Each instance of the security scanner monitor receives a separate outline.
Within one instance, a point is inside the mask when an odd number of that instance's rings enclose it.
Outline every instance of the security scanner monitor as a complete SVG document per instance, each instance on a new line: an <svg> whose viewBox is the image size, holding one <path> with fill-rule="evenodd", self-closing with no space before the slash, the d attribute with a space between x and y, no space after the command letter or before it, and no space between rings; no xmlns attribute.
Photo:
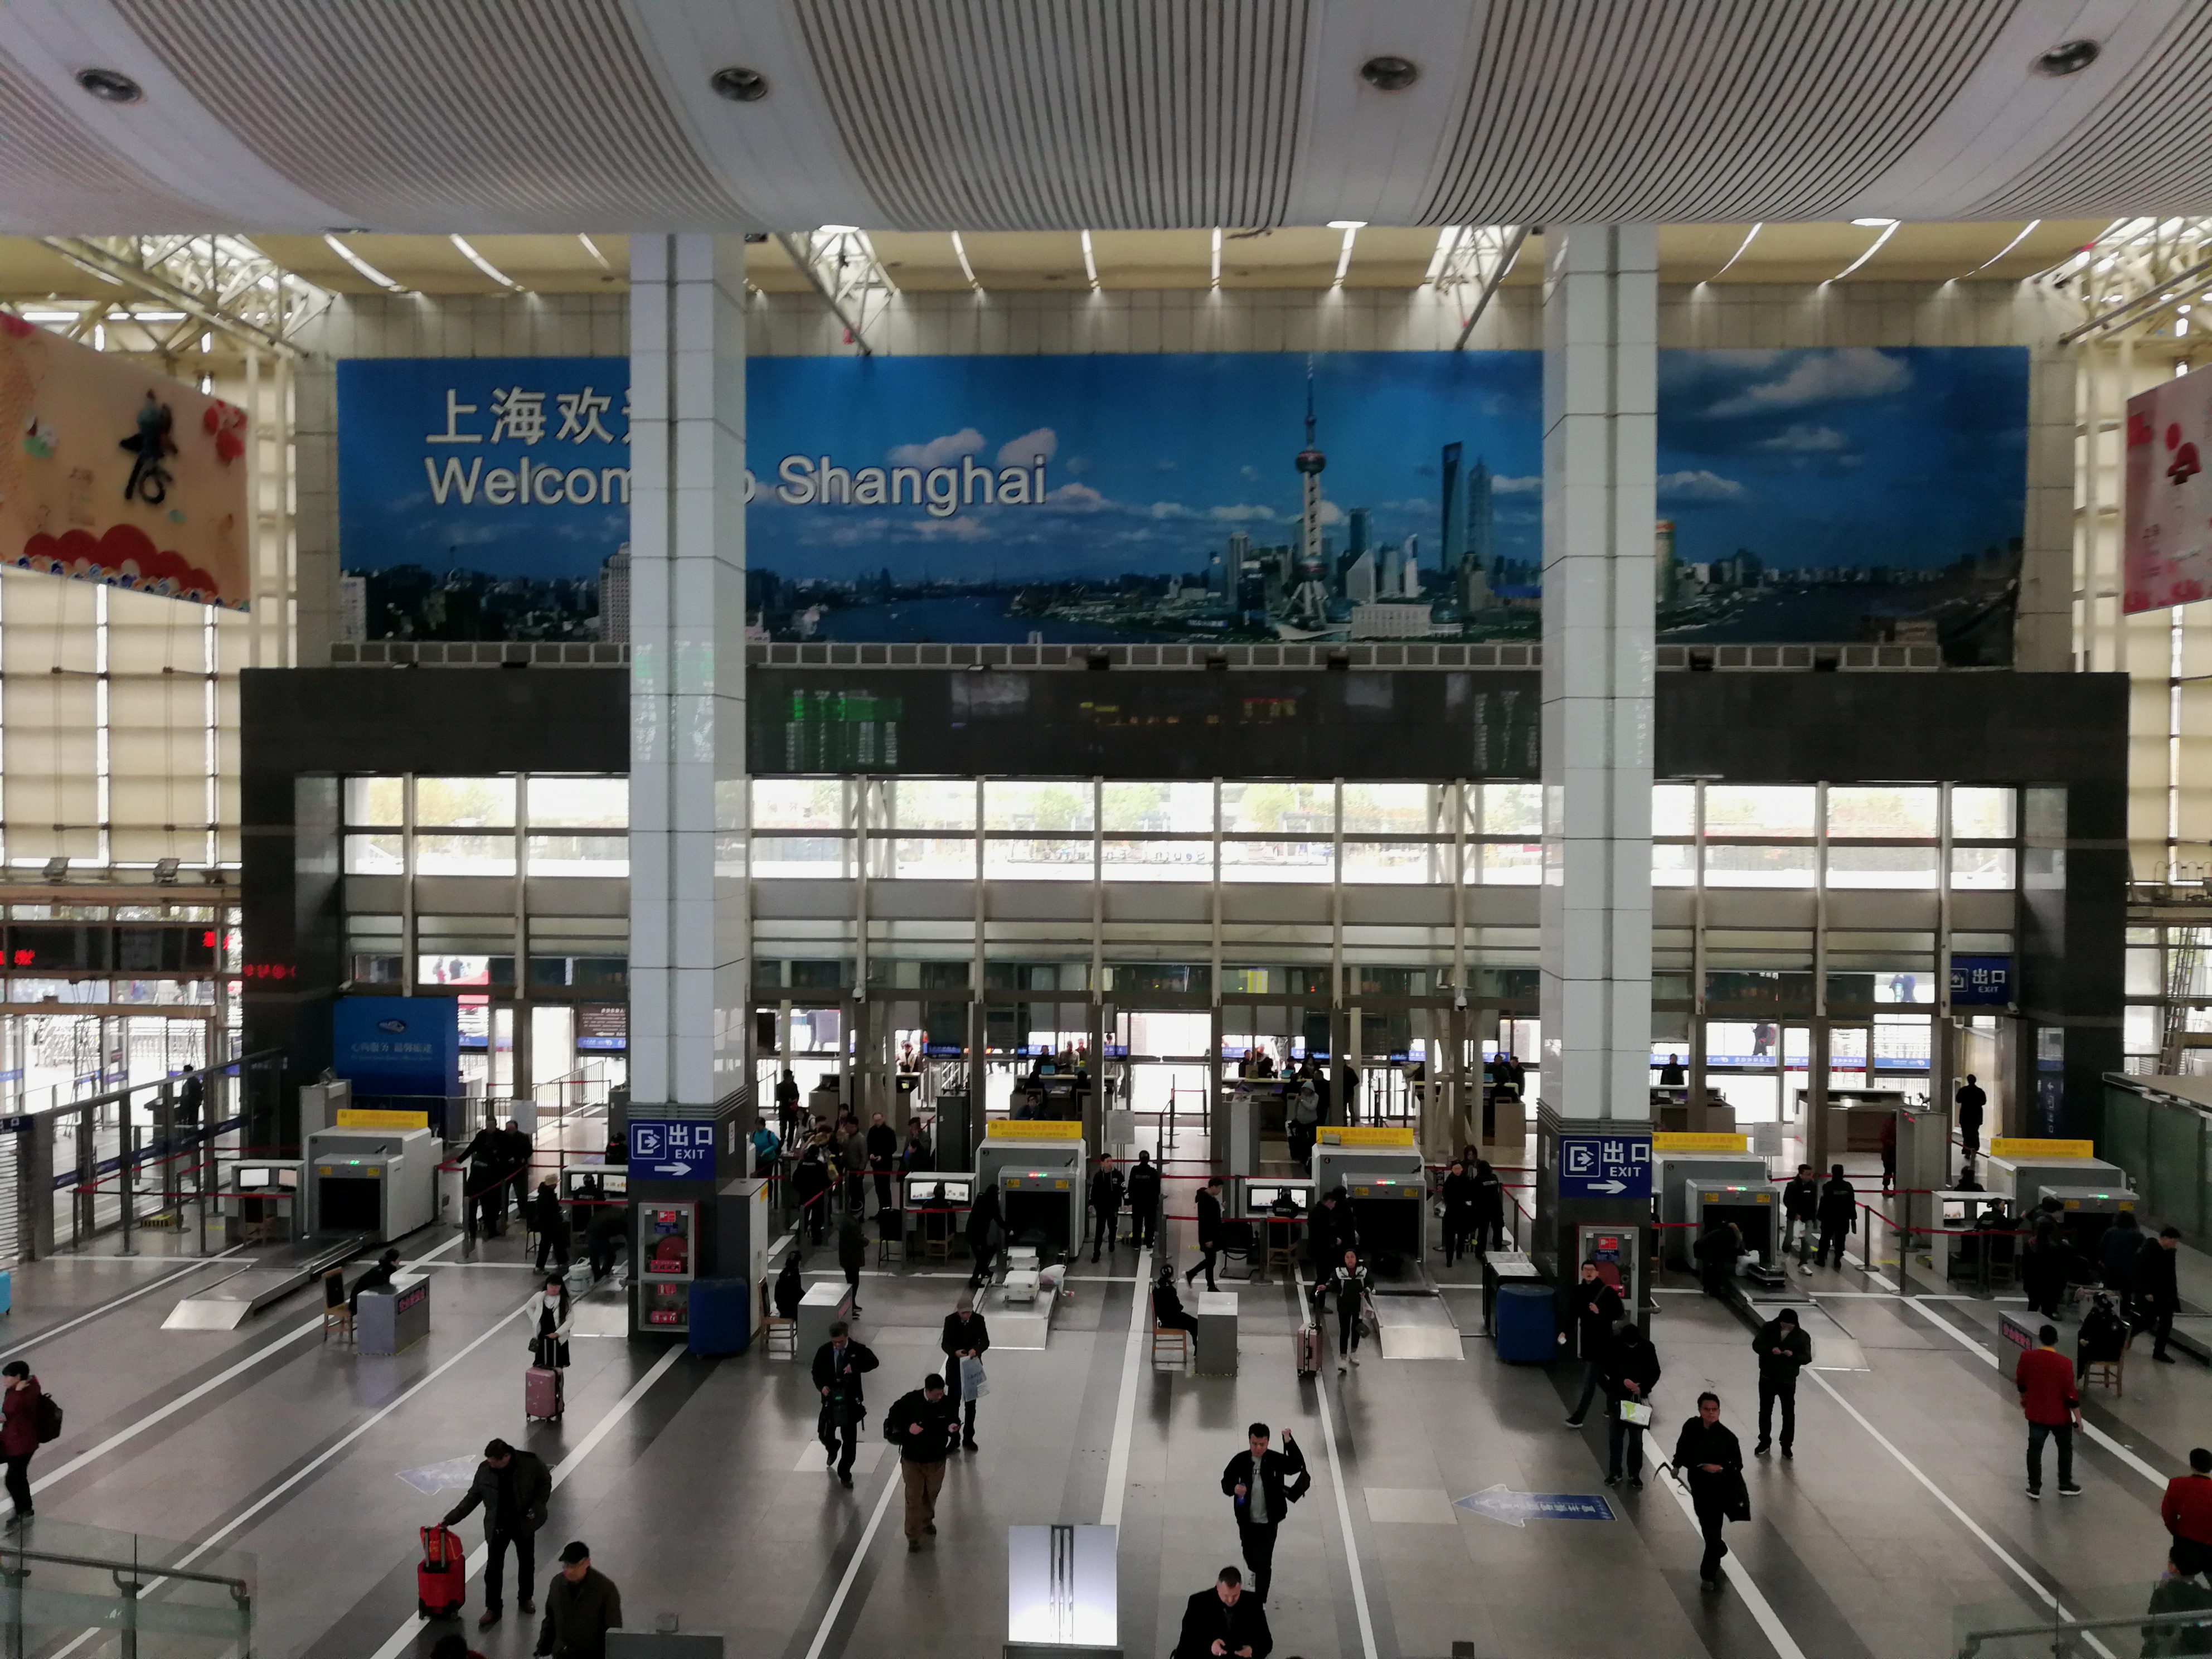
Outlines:
<svg viewBox="0 0 2212 1659"><path fill-rule="evenodd" d="M307 1145L307 1231L311 1237L363 1236L373 1241L392 1242L434 1221L436 1216L436 1171L442 1157L442 1143L427 1129L398 1131L330 1129L311 1133Z"/></svg>
<svg viewBox="0 0 2212 1659"><path fill-rule="evenodd" d="M978 1149L975 1190L979 1193L987 1186L998 1189L1005 1234L1009 1243L1020 1244L1025 1234L1041 1233L1052 1248L1071 1255L1082 1236L1088 1171L1085 1146L1080 1139L1043 1138L1025 1140L1010 1133L993 1133ZM1016 1129L1016 1124L994 1126L994 1129Z"/></svg>
<svg viewBox="0 0 2212 1659"><path fill-rule="evenodd" d="M1761 1175L1757 1182L1692 1180L1686 1182L1686 1206L1693 1230L1688 1235L1693 1243L1717 1224L1734 1223L1740 1231L1745 1251L1756 1254L1763 1263L1771 1266L1777 1261L1780 1235L1778 1190Z"/></svg>
<svg viewBox="0 0 2212 1659"><path fill-rule="evenodd" d="M1929 1249L1943 1252L1947 1279L2000 1285L2016 1276L2018 1238L2018 1212L2005 1196L1980 1190L1943 1189L1929 1194L1929 1212L1935 1231L1925 1242Z"/></svg>
<svg viewBox="0 0 2212 1659"><path fill-rule="evenodd" d="M627 1168L591 1163L566 1165L560 1172L560 1192L563 1201L574 1202L588 1195L586 1187L596 1185L597 1195L615 1200L627 1198Z"/></svg>
<svg viewBox="0 0 2212 1659"><path fill-rule="evenodd" d="M2058 1224L2069 1242L2089 1261L2096 1261L2102 1235L2117 1222L2121 1213L2135 1213L2139 1196L2122 1185L2106 1186L2043 1186L2038 1193L2038 1200L2059 1201Z"/></svg>
<svg viewBox="0 0 2212 1659"><path fill-rule="evenodd" d="M242 1158L220 1166L216 1187L218 1211L222 1216L259 1229L267 1228L295 1238L303 1231L306 1218L300 1193L306 1165L299 1160Z"/></svg>
<svg viewBox="0 0 2212 1659"><path fill-rule="evenodd" d="M1041 1068L1039 1076L1027 1082L1027 1090L1042 1097L1031 1116L1037 1121L1080 1121L1089 1091L1089 1078L1079 1073L1054 1073L1048 1066ZM1023 1084L1017 1083L1015 1094L1018 1106L1024 1091Z"/></svg>
<svg viewBox="0 0 2212 1659"><path fill-rule="evenodd" d="M1237 1182L1235 1215L1240 1218L1259 1220L1277 1213L1278 1205L1286 1199L1301 1220L1310 1213L1317 1194L1311 1181L1287 1180L1272 1177L1250 1177Z"/></svg>
<svg viewBox="0 0 2212 1659"><path fill-rule="evenodd" d="M909 1212L957 1209L964 1210L971 1207L975 1177L972 1172L913 1172L903 1176L905 1206Z"/></svg>
<svg viewBox="0 0 2212 1659"><path fill-rule="evenodd" d="M1689 1245L1695 1236L1689 1224L1695 1221L1686 1188L1691 1181L1753 1186L1768 1182L1768 1165L1765 1158L1749 1153L1674 1152L1654 1151L1653 1189L1659 1210L1663 1253L1668 1265L1686 1269L1692 1265Z"/></svg>

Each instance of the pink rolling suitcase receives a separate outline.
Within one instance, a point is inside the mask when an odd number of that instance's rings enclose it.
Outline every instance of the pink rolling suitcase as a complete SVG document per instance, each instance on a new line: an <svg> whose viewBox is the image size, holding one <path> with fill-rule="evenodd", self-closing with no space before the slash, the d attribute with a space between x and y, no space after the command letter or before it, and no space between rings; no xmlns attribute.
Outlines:
<svg viewBox="0 0 2212 1659"><path fill-rule="evenodd" d="M1322 1368L1323 1351L1322 1330L1319 1323L1309 1323L1301 1327L1297 1334L1296 1359L1297 1376L1304 1377L1317 1375Z"/></svg>
<svg viewBox="0 0 2212 1659"><path fill-rule="evenodd" d="M526 1419L560 1420L563 1412L563 1372L559 1370L532 1365L526 1370Z"/></svg>

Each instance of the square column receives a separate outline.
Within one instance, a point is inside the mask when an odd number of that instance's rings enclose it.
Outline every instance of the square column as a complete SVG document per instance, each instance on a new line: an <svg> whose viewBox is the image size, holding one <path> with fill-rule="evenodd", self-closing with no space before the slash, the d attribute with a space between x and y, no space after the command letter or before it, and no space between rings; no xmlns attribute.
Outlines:
<svg viewBox="0 0 2212 1659"><path fill-rule="evenodd" d="M1645 1139L1650 1132L1650 874L1656 518L1656 252L1652 227L1547 226L1544 298L1541 763L1545 806L1545 872L1541 898L1541 1089L1537 1253L1571 1252L1572 1223L1626 1224L1643 1214L1643 1200L1588 1198L1561 1206L1554 1154L1559 1133L1601 1130Z"/></svg>
<svg viewBox="0 0 2212 1659"><path fill-rule="evenodd" d="M740 236L637 235L631 239L631 678L629 1070L633 1117L728 1117L750 1094L750 962L745 878L744 659L745 398L744 246ZM712 1200L712 1183L677 1181L646 1195ZM717 1133L719 1174L742 1174L732 1133Z"/></svg>

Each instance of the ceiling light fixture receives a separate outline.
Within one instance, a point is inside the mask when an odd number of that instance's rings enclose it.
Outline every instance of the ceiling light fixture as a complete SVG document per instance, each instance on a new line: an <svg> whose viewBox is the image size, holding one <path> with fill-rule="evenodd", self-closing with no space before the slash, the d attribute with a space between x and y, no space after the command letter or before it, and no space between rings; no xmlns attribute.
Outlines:
<svg viewBox="0 0 2212 1659"><path fill-rule="evenodd" d="M2090 66L2100 54L2100 42L2084 38L2068 41L2039 55L2032 65L2035 73L2046 77L2056 78L2071 76Z"/></svg>
<svg viewBox="0 0 2212 1659"><path fill-rule="evenodd" d="M1730 258L1715 274L1716 277L1723 274L1742 258L1763 228L1763 221L1753 225Z"/></svg>
<svg viewBox="0 0 2212 1659"><path fill-rule="evenodd" d="M118 70L95 67L79 70L74 77L81 88L100 100L119 105L136 104L143 100L143 88L135 80Z"/></svg>
<svg viewBox="0 0 2212 1659"><path fill-rule="evenodd" d="M1447 226L1442 228L1423 280L1424 286L1435 284L1442 275L1455 245L1460 234L1460 227Z"/></svg>
<svg viewBox="0 0 2212 1659"><path fill-rule="evenodd" d="M1332 285L1339 288L1345 281L1357 235L1366 222L1346 220L1329 221L1327 228L1342 231L1342 239L1338 262Z"/></svg>
<svg viewBox="0 0 2212 1659"><path fill-rule="evenodd" d="M1868 249L1830 281L1839 281L1848 276L1872 258L1895 233L1901 222L1890 221Z"/></svg>
<svg viewBox="0 0 2212 1659"><path fill-rule="evenodd" d="M980 292L982 287L975 274L965 249L960 233L954 231L951 233L953 248L964 276L970 285Z"/></svg>
<svg viewBox="0 0 2212 1659"><path fill-rule="evenodd" d="M710 84L714 91L724 99L742 103L759 101L767 95L769 86L766 77L758 71L747 67L732 65L717 71L711 76Z"/></svg>
<svg viewBox="0 0 2212 1659"><path fill-rule="evenodd" d="M1211 255L1210 289L1218 289L1220 284L1223 230L1218 226L1212 228L1211 235Z"/></svg>
<svg viewBox="0 0 2212 1659"><path fill-rule="evenodd" d="M404 287L355 252L335 234L325 234L324 239L327 246L358 274L386 291L397 294L407 291Z"/></svg>
<svg viewBox="0 0 2212 1659"><path fill-rule="evenodd" d="M1410 87L1419 79L1419 67L1410 59L1394 55L1379 55L1364 61L1359 71L1361 78L1379 91L1395 93Z"/></svg>
<svg viewBox="0 0 2212 1659"><path fill-rule="evenodd" d="M2008 255L2039 226L2041 220L2032 220L2008 242L1996 254L1970 272L1970 276L1987 269Z"/></svg>
<svg viewBox="0 0 2212 1659"><path fill-rule="evenodd" d="M825 224L817 228L820 234L838 236L855 234L858 229L857 226L840 224Z"/></svg>
<svg viewBox="0 0 2212 1659"><path fill-rule="evenodd" d="M1856 227L1869 228L1885 228L1894 226L1899 222L1894 218L1871 216L1853 218L1850 222Z"/></svg>
<svg viewBox="0 0 2212 1659"><path fill-rule="evenodd" d="M73 324L78 320L80 313L73 311L26 311L19 313L24 320L40 325L53 324Z"/></svg>
<svg viewBox="0 0 2212 1659"><path fill-rule="evenodd" d="M590 235L579 233L578 239L583 246L602 270L609 270L612 269L609 260Z"/></svg>
<svg viewBox="0 0 2212 1659"><path fill-rule="evenodd" d="M466 239L456 234L448 238L453 245L471 263L486 276L510 289L519 289L520 286L499 270L474 248Z"/></svg>
<svg viewBox="0 0 2212 1659"><path fill-rule="evenodd" d="M1088 228L1080 231L1080 243L1087 279L1094 292L1100 287L1091 236Z"/></svg>

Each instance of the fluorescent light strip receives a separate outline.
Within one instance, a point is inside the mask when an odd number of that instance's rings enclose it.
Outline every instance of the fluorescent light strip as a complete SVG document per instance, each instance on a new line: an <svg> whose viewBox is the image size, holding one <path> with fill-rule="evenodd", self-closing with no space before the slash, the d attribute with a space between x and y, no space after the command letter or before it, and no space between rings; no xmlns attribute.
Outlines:
<svg viewBox="0 0 2212 1659"><path fill-rule="evenodd" d="M1087 278L1091 288L1095 290L1100 287L1091 233L1087 228L1080 231L1080 242Z"/></svg>
<svg viewBox="0 0 2212 1659"><path fill-rule="evenodd" d="M971 265L960 234L957 230L951 233L953 248L964 276L973 287L980 290L981 286Z"/></svg>
<svg viewBox="0 0 2212 1659"><path fill-rule="evenodd" d="M482 272L495 281L511 289L519 289L520 286L486 259L463 237L457 234L450 236L450 240L459 252Z"/></svg>
<svg viewBox="0 0 2212 1659"><path fill-rule="evenodd" d="M1223 234L1221 228L1214 227L1211 234L1211 260L1210 287L1218 289L1220 284Z"/></svg>
<svg viewBox="0 0 2212 1659"><path fill-rule="evenodd" d="M1969 276L1987 269L2008 255L2039 226L2041 220L2036 219L2029 222L2014 238L1989 260L1968 273Z"/></svg>
<svg viewBox="0 0 2212 1659"><path fill-rule="evenodd" d="M403 293L407 291L404 287L368 263L349 247L336 234L325 234L324 240L327 246L358 274L389 292Z"/></svg>
<svg viewBox="0 0 2212 1659"><path fill-rule="evenodd" d="M1440 230L1436 246L1423 280L1425 285L1435 285L1443 273L1460 233L1460 228L1448 225Z"/></svg>
<svg viewBox="0 0 2212 1659"><path fill-rule="evenodd" d="M1839 281L1848 276L1875 256L1899 228L1902 221L1893 223L1884 228L1870 246L1834 278L1829 281Z"/></svg>
<svg viewBox="0 0 2212 1659"><path fill-rule="evenodd" d="M590 235L579 233L578 239L586 251L602 269L611 270L612 267L606 257Z"/></svg>
<svg viewBox="0 0 2212 1659"><path fill-rule="evenodd" d="M1762 222L1754 224L1729 259L1715 273L1716 277L1723 274L1741 258L1764 227Z"/></svg>
<svg viewBox="0 0 2212 1659"><path fill-rule="evenodd" d="M1343 222L1343 238L1332 286L1340 286L1346 278L1352 252L1355 241L1360 224L1351 222Z"/></svg>

